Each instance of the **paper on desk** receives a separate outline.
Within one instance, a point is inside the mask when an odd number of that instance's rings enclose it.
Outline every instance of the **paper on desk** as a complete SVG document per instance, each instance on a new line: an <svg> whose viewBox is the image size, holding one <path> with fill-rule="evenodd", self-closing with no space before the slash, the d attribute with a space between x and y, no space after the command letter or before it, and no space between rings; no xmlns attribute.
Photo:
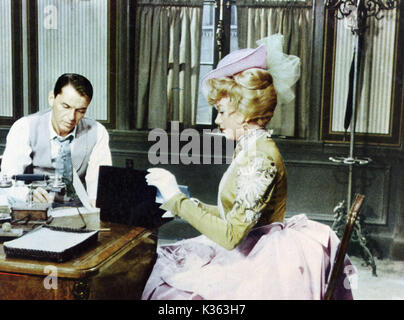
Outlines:
<svg viewBox="0 0 404 320"><path fill-rule="evenodd" d="M159 204L163 204L164 202L164 200L159 190L157 188L156 198L155 202ZM162 216L162 218L169 218L174 217L174 216L170 211L166 211Z"/></svg>
<svg viewBox="0 0 404 320"><path fill-rule="evenodd" d="M164 199L162 195L159 190L158 188L156 194L155 202L159 204L163 204L164 203ZM190 194L188 186L180 185L178 185L180 191L188 197L190 197Z"/></svg>
<svg viewBox="0 0 404 320"><path fill-rule="evenodd" d="M10 213L10 209L7 197L5 194L0 194L0 214L3 213Z"/></svg>
<svg viewBox="0 0 404 320"><path fill-rule="evenodd" d="M75 216L79 214L84 214L97 212L100 210L97 208L91 208L91 210L84 207L57 207L59 208L54 208L50 211L50 215L54 217L69 216Z"/></svg>
<svg viewBox="0 0 404 320"><path fill-rule="evenodd" d="M89 200L88 195L75 169L73 169L73 186L75 190L77 195L85 208L86 208L89 210L93 209L93 207L90 203Z"/></svg>
<svg viewBox="0 0 404 320"><path fill-rule="evenodd" d="M90 210L83 207L58 207L50 210L49 214L52 218L50 225L53 226L63 227L78 228L86 227L86 229L96 230L100 228L100 208L93 208Z"/></svg>
<svg viewBox="0 0 404 320"><path fill-rule="evenodd" d="M31 232L17 239L10 241L4 242L3 246L13 249L17 249L38 250L59 253L64 251L81 243L90 237L98 231L96 231L81 233L60 231L52 230L48 228L40 228L36 230Z"/></svg>
<svg viewBox="0 0 404 320"><path fill-rule="evenodd" d="M30 189L23 184L18 183L14 183L12 187L8 188L3 188L2 193L7 199L9 206L15 206L22 205L26 204L27 197Z"/></svg>
<svg viewBox="0 0 404 320"><path fill-rule="evenodd" d="M5 194L0 194L0 207L3 207L8 206L8 202L7 197Z"/></svg>

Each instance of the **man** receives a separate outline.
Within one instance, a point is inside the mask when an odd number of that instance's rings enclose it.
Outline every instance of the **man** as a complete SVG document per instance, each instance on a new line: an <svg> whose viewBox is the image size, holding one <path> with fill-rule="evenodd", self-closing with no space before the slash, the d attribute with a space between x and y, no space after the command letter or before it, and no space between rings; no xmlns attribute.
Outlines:
<svg viewBox="0 0 404 320"><path fill-rule="evenodd" d="M99 165L112 165L111 155L109 147L109 135L104 126L92 119L84 117L93 96L93 89L91 83L83 76L76 74L64 74L58 78L53 91L50 92L48 100L51 108L22 118L14 123L9 132L1 166L2 173L10 176L15 174L30 173L44 173L52 175L58 174L62 176L72 183L74 174L72 168L76 170L81 181L86 187L90 202L93 206L96 200ZM53 200L50 194L43 188L36 188L34 192L34 200L40 202L52 202Z"/></svg>

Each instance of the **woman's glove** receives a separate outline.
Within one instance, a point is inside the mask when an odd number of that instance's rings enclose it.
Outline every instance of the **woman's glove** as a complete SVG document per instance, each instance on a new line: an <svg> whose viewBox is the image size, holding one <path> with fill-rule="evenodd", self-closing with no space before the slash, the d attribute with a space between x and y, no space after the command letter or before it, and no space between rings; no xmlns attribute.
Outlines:
<svg viewBox="0 0 404 320"><path fill-rule="evenodd" d="M152 168L147 170L150 173L145 176L148 185L154 186L158 188L165 202L167 201L177 194L181 192L178 186L175 176L168 171L164 169L158 168Z"/></svg>

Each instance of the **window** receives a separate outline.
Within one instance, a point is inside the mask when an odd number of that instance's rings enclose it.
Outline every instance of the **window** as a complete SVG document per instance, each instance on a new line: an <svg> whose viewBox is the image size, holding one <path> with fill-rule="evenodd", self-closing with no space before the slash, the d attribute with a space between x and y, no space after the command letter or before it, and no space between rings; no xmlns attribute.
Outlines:
<svg viewBox="0 0 404 320"><path fill-rule="evenodd" d="M360 142L394 145L400 145L400 135L402 100L402 86L398 86L402 78L402 62L400 58L400 53L404 49L403 44L398 41L404 31L400 29L397 9L382 12L383 17L380 21L373 17L367 18L367 28L364 35L364 46L360 69L360 79L358 85L358 91L357 116L355 130L355 141ZM349 74L353 53L353 36L350 30L345 27L345 20L335 19L334 12L328 11L326 17L324 70L322 136L324 140L334 142L348 140L350 127L345 137L344 121L349 87Z"/></svg>
<svg viewBox="0 0 404 320"><path fill-rule="evenodd" d="M2 40L2 44L0 47L0 86L2 90L0 97L0 125L9 125L22 115L23 96L21 88L22 71L21 40L19 36L21 33L21 6L19 1L3 0L0 3L0 36Z"/></svg>
<svg viewBox="0 0 404 320"><path fill-rule="evenodd" d="M0 49L0 69L2 76L1 85L3 92L0 98L0 123L8 126L24 114L28 114L49 108L48 96L59 76L64 73L79 73L89 78L94 88L94 94L92 102L87 115L100 121L110 128L115 126L114 109L113 103L115 98L114 87L110 85L115 83L114 78L116 37L114 32L116 28L116 2L109 0L36 0L24 1L0 0L0 31L3 44Z"/></svg>
<svg viewBox="0 0 404 320"><path fill-rule="evenodd" d="M274 135L281 136L289 136L303 138L307 137L308 117L310 101L311 57L313 39L312 4L311 0L299 1L245 0L238 0L234 1L216 1L216 5L211 1L205 1L203 27L201 65L201 78L215 66L219 59L216 40L219 16L223 22L223 56L232 51L242 48L257 48L256 41L260 39L276 33L284 34L284 49L286 53L299 56L302 62L302 76L296 87L296 99L289 104L277 109L274 116L269 125L274 131ZM212 124L212 111L202 93L199 91L199 99L197 124ZM220 4L224 6L220 11Z"/></svg>
<svg viewBox="0 0 404 320"><path fill-rule="evenodd" d="M38 14L38 85L39 111L49 107L48 100L48 93L53 87L58 77L64 73L78 73L87 77L93 85L94 95L87 115L98 120L108 120L107 108L108 100L107 79L108 73L108 0L83 1L38 0L37 10Z"/></svg>
<svg viewBox="0 0 404 320"><path fill-rule="evenodd" d="M137 47L136 51L135 84L136 95L135 102L135 128L140 130L156 128L166 128L173 121L180 121L185 128L195 125L197 116L197 108L198 98L201 42L203 6L203 0L142 0L137 2L136 9L136 26L135 43Z"/></svg>
<svg viewBox="0 0 404 320"><path fill-rule="evenodd" d="M220 8L218 8L218 1L204 1L203 13L202 32L201 54L200 65L200 80L216 66L218 58L218 50L216 40L216 36L218 20L220 16ZM232 0L230 7L226 4L223 8L222 20L226 23L228 21L227 17L230 8L230 25L224 25L223 31L226 35L227 30L230 30L230 37L224 37L224 48L230 47L230 52L238 49L237 24L237 12L235 3ZM196 124L201 125L206 125L210 126L214 120L212 116L213 109L208 103L201 90L199 92L197 114Z"/></svg>
<svg viewBox="0 0 404 320"><path fill-rule="evenodd" d="M205 1L203 9L202 35L201 44L200 80L208 73L213 69L214 61L215 35L215 6L213 1ZM211 108L207 102L201 90L199 90L198 99L197 115L196 124L209 125L212 123L212 112Z"/></svg>
<svg viewBox="0 0 404 320"><path fill-rule="evenodd" d="M0 25L0 37L2 40L2 45L0 48L0 74L2 75L0 79L0 86L2 89L2 93L0 96L0 116L5 117L11 117L13 113L13 92L12 83L8 80L13 78L12 75L12 26L11 19L12 21L11 10L11 0L4 1L0 1L0 10L1 14Z"/></svg>

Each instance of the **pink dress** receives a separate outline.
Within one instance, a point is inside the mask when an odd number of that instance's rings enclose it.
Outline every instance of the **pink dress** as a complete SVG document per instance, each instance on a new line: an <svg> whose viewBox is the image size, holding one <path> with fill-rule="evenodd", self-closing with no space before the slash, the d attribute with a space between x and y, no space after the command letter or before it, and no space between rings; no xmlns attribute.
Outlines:
<svg viewBox="0 0 404 320"><path fill-rule="evenodd" d="M143 292L142 299L184 300L188 299L253 300L280 300L323 299L338 246L339 240L333 231L326 225L312 221L302 214L294 216L283 223L276 222L268 225L252 229L244 241L233 250L226 250L203 235L157 248L158 258L151 275ZM347 256L334 297L336 299L353 299L348 278L354 270Z"/></svg>
<svg viewBox="0 0 404 320"><path fill-rule="evenodd" d="M207 206L194 199L189 199L182 195L175 196L164 204L164 208L182 217L201 232L200 236L157 248L158 257L141 299L217 299L226 300L267 299L323 299L325 294L339 242L334 232L326 225L309 220L303 213L284 220L286 201L286 175L284 165L279 151L267 132L262 130L241 138L237 145L234 159L219 183L218 206ZM353 299L347 275L355 270L346 257L344 271L341 275L335 295L335 299Z"/></svg>

